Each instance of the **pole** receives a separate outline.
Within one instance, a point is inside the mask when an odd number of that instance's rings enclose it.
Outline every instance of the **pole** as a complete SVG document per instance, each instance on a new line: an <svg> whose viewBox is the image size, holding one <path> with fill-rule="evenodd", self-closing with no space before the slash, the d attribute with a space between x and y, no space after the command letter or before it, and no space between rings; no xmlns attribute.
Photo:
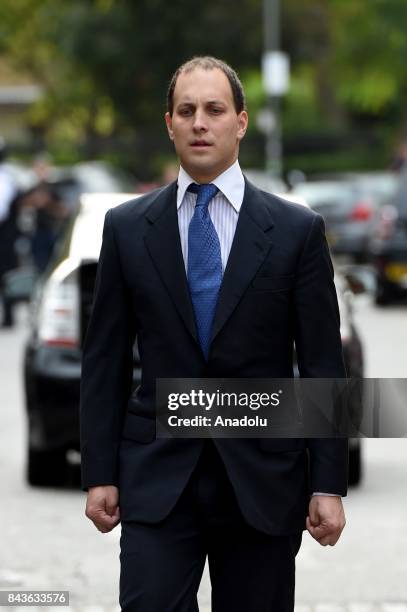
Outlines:
<svg viewBox="0 0 407 612"><path fill-rule="evenodd" d="M268 95L267 102L267 107L273 115L275 123L273 129L266 134L265 152L266 166L266 170L275 177L280 178L282 173L282 144L280 118L280 100L279 96ZM280 7L279 0L263 0L264 47L264 53L278 51L280 46Z"/></svg>

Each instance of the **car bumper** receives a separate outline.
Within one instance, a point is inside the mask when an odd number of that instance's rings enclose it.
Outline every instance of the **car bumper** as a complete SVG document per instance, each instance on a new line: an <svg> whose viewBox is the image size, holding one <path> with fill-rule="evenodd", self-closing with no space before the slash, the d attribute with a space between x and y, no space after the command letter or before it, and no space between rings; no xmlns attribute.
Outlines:
<svg viewBox="0 0 407 612"><path fill-rule="evenodd" d="M48 450L58 448L62 448L79 450L79 410L81 366L81 351L77 349L27 345L24 360L24 369L26 404L29 425L28 430L30 447L39 450ZM134 383L139 384L141 377L141 372L140 368L135 368L133 374Z"/></svg>
<svg viewBox="0 0 407 612"><path fill-rule="evenodd" d="M396 293L403 294L407 294L407 253L403 254L395 253L396 254L385 253L374 256L372 262L377 274L378 280Z"/></svg>

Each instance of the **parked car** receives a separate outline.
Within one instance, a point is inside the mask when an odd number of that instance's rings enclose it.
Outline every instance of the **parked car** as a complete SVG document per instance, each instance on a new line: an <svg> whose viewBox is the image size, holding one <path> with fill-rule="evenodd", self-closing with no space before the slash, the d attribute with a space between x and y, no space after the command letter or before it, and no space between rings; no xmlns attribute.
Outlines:
<svg viewBox="0 0 407 612"><path fill-rule="evenodd" d="M372 231L381 208L395 191L397 183L397 177L391 173L370 174L350 174L341 178L304 182L296 184L290 192L304 198L311 208L323 216L326 224L327 236L332 252L337 255L347 255L359 262L366 262L369 258L369 243Z"/></svg>
<svg viewBox="0 0 407 612"><path fill-rule="evenodd" d="M363 191L368 193L376 199L378 199L381 203L385 203L394 195L398 185L399 173L389 170L383 170L381 171L359 171L316 174L312 174L312 181L323 181L328 180L332 181L351 182L358 184Z"/></svg>
<svg viewBox="0 0 407 612"><path fill-rule="evenodd" d="M69 166L65 166L55 167L50 171L48 180L51 185L55 187L60 197L65 203L69 209L75 212L79 202L79 199L82 193L131 193L136 192L137 180L125 171L116 168L106 162L100 161L85 161Z"/></svg>
<svg viewBox="0 0 407 612"><path fill-rule="evenodd" d="M31 485L58 485L64 482L67 469L66 451L79 452L79 393L81 362L81 349L91 310L97 263L101 244L103 219L108 209L136 196L133 194L82 194L78 211L72 219L69 229L55 256L53 263L37 285L31 306L31 332L25 349L24 362L24 380L27 418L28 422L27 451L27 479ZM140 378L140 367L138 354L135 347L134 356L134 380L137 385Z"/></svg>
<svg viewBox="0 0 407 612"><path fill-rule="evenodd" d="M388 202L388 200L394 196L399 184L399 174L392 171L376 171L374 172L355 172L347 174L347 180L351 180L357 184L363 192L369 194L382 205Z"/></svg>
<svg viewBox="0 0 407 612"><path fill-rule="evenodd" d="M359 277L354 275L351 269L342 272L338 269L336 274L335 282L337 291L341 323L340 329L345 367L348 378L363 380L365 368L363 346L353 316L355 294L365 293L365 285ZM351 486L359 484L362 477L362 443L360 438L349 438L349 468L348 481ZM353 398L352 405L348 407L354 423L359 423L362 416L362 399L360 395ZM361 393L363 393L363 381L359 387Z"/></svg>
<svg viewBox="0 0 407 612"><path fill-rule="evenodd" d="M27 478L30 485L55 486L64 483L67 469L67 453L79 453L79 393L81 366L81 350L91 311L97 264L101 243L103 219L107 209L136 196L127 194L83 194L80 199L80 206L72 221L70 228L51 267L38 286L32 305L31 332L25 349L24 372L26 407L28 428L27 443ZM349 375L361 378L363 371L363 356L361 343L352 318L351 293L346 279L339 274L336 279L342 320L341 331L345 360ZM357 442L352 446L350 476L353 483L360 478L360 447ZM141 377L139 354L135 345L133 378L134 386L139 384Z"/></svg>
<svg viewBox="0 0 407 612"><path fill-rule="evenodd" d="M387 205L382 208L370 240L371 260L376 272L377 277L376 296L376 304L385 305L401 297L407 297L407 177L405 173L401 178L397 192Z"/></svg>

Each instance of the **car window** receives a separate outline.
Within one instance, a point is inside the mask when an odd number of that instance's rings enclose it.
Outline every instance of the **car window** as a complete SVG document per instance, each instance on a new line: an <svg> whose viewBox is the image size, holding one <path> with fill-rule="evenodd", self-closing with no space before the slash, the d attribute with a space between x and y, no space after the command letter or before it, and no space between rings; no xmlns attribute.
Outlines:
<svg viewBox="0 0 407 612"><path fill-rule="evenodd" d="M298 185L293 189L293 193L300 195L305 198L312 208L320 205L329 206L334 206L341 203L351 202L355 196L355 190L351 185L340 182L336 183L302 183Z"/></svg>

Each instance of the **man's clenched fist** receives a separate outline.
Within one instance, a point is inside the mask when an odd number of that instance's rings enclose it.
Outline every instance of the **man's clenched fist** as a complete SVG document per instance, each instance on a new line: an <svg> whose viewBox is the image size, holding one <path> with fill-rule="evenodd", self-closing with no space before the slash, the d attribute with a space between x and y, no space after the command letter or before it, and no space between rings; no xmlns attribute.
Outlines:
<svg viewBox="0 0 407 612"><path fill-rule="evenodd" d="M98 530L104 533L110 532L120 521L120 515L118 503L119 499L119 492L118 488L112 485L98 486L88 488L88 492L85 515L94 523Z"/></svg>
<svg viewBox="0 0 407 612"><path fill-rule="evenodd" d="M341 497L335 496L313 495L310 501L309 508L309 515L306 520L306 525L307 529L313 538L317 540L322 546L330 545L332 546L336 544L346 523L344 511Z"/></svg>

